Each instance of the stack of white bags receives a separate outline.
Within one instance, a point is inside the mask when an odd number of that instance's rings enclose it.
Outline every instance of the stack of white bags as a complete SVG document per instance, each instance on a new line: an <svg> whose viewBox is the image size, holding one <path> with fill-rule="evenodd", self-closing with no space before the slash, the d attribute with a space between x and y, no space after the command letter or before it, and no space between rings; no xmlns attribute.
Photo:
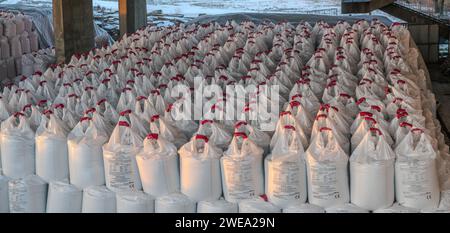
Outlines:
<svg viewBox="0 0 450 233"><path fill-rule="evenodd" d="M16 14L9 12L0 11L0 79L4 80L6 78L10 79L14 78L22 73L22 55L26 54L30 54L33 52L37 52L39 48L38 39L38 35L33 26L31 18L22 14Z"/></svg>
<svg viewBox="0 0 450 233"><path fill-rule="evenodd" d="M109 47L94 50L82 56L73 56L71 62L63 67L51 67L42 73L38 72L4 88L0 100L0 146L2 175L0 179L0 212L67 212L248 213L284 213L450 212L449 148L444 142L436 112L435 99L428 85L426 68L421 65L418 50L411 44L408 29L398 24L388 26L376 21L339 22L334 26L320 21L313 26L303 21L295 26L288 23L256 25L252 22L172 26L168 27L148 27L124 38ZM213 117L221 114L226 115L225 94L203 99L210 104L202 120L196 121L181 114L183 99L170 95L177 83L193 88L197 76L202 78L200 85L217 84L221 86L278 85L280 92L279 104L281 112L274 131L266 132L262 130L263 119L250 119L252 104L248 98L240 100L245 108L243 119L227 120ZM271 102L273 97L261 91L252 94ZM203 109L191 109L193 114Z"/></svg>

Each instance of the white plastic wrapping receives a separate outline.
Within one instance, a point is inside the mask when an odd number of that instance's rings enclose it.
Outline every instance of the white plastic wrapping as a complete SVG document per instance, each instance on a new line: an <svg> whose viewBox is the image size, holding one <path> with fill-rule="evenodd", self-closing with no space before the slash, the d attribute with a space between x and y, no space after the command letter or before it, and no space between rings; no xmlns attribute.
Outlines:
<svg viewBox="0 0 450 233"><path fill-rule="evenodd" d="M46 213L47 189L47 184L42 179L35 175L29 175L23 178L9 181L9 207L11 213Z"/></svg>
<svg viewBox="0 0 450 233"><path fill-rule="evenodd" d="M35 173L35 152L34 133L30 127L25 117L18 114L17 117L13 115L1 123L0 143L2 166L4 175L14 179L22 178Z"/></svg>
<svg viewBox="0 0 450 233"><path fill-rule="evenodd" d="M35 145L36 161L36 173L47 182L54 181L61 181L69 179L69 163L68 158L67 133L67 128L62 121L52 114L51 114L49 119L42 117L40 125L36 131Z"/></svg>
<svg viewBox="0 0 450 233"><path fill-rule="evenodd" d="M127 121L119 121L110 138L109 142L103 146L103 153L105 172L105 176L106 186L113 191L136 190L142 190L141 180L140 182L139 172L136 161L136 156L139 151L142 144L142 140L138 134L132 129Z"/></svg>
<svg viewBox="0 0 450 233"><path fill-rule="evenodd" d="M395 203L391 206L386 208L382 208L377 210L374 210L373 213L418 213L419 211L419 210L407 207L401 206L400 204L396 203Z"/></svg>
<svg viewBox="0 0 450 233"><path fill-rule="evenodd" d="M238 204L236 203L232 203L222 199L218 200L212 201L201 201L197 203L197 213L238 213Z"/></svg>
<svg viewBox="0 0 450 233"><path fill-rule="evenodd" d="M196 201L207 200L218 200L222 193L222 186L220 170L220 163L219 159L222 155L222 151L218 148L208 142L208 138L203 135L195 135L190 142L181 147L179 151L180 157L180 178L181 192L190 198Z"/></svg>
<svg viewBox="0 0 450 233"><path fill-rule="evenodd" d="M297 128L291 125L282 125L281 128L277 129L278 133L273 147L272 152L265 160L265 177L266 183L265 192L270 202L273 203L281 208L285 208L293 204L305 202L307 197L307 183L305 155L301 140L297 133Z"/></svg>
<svg viewBox="0 0 450 233"><path fill-rule="evenodd" d="M340 204L348 203L350 199L349 195L348 172L348 156L339 145L332 130L328 128L322 128L315 138L311 142L310 146L306 152L306 159L308 182L308 202L325 208Z"/></svg>
<svg viewBox="0 0 450 233"><path fill-rule="evenodd" d="M319 206L311 204L305 203L297 203L283 209L282 213L325 213L325 209Z"/></svg>
<svg viewBox="0 0 450 233"><path fill-rule="evenodd" d="M115 193L111 191L105 186L91 186L83 190L82 213L116 213L116 202Z"/></svg>
<svg viewBox="0 0 450 233"><path fill-rule="evenodd" d="M136 157L136 159L144 192L157 197L169 194L175 192L179 192L180 188L179 172L177 148L171 143L158 136L158 134L149 134L144 141L143 149Z"/></svg>
<svg viewBox="0 0 450 233"><path fill-rule="evenodd" d="M387 143L384 137L379 130L374 128L368 131L357 148L355 149L350 158L350 179L351 203L368 210L374 210L391 206L394 201L394 166L395 154Z"/></svg>
<svg viewBox="0 0 450 233"><path fill-rule="evenodd" d="M235 203L245 199L251 199L264 193L264 184L263 163L262 159L263 151L258 145L248 138L246 134L241 132L236 132L229 148L221 159L221 164L223 188L225 200Z"/></svg>
<svg viewBox="0 0 450 233"><path fill-rule="evenodd" d="M105 132L97 128L87 117L77 124L68 136L69 167L70 177L70 183L81 189L91 186L105 185L102 145L107 141L108 137Z"/></svg>
<svg viewBox="0 0 450 233"><path fill-rule="evenodd" d="M269 202L265 201L262 199L258 197L254 197L254 198L243 200L239 202L239 213L280 213L282 210Z"/></svg>
<svg viewBox="0 0 450 233"><path fill-rule="evenodd" d="M73 185L64 182L58 181L54 181L49 183L48 191L47 204L47 210L46 208L47 213L81 213L82 205L82 199L83 195L82 190L77 188Z"/></svg>
<svg viewBox="0 0 450 233"><path fill-rule="evenodd" d="M8 213L9 211L9 198L8 183L9 179L1 174L1 168L0 171L0 213Z"/></svg>
<svg viewBox="0 0 450 233"><path fill-rule="evenodd" d="M353 204L347 203L343 204L340 204L336 205L326 208L326 213L369 213L369 211L361 208Z"/></svg>
<svg viewBox="0 0 450 233"><path fill-rule="evenodd" d="M116 194L116 207L117 213L154 213L154 198L149 195L139 191L132 192L120 192Z"/></svg>
<svg viewBox="0 0 450 233"><path fill-rule="evenodd" d="M433 208L437 208L439 203L440 197L439 185L436 166L436 153L434 150L430 141L430 137L421 130L416 130L412 129L405 137L395 150L397 157L395 165L395 176L396 199L398 203L404 206L418 209Z"/></svg>
<svg viewBox="0 0 450 233"><path fill-rule="evenodd" d="M196 211L196 203L190 199L185 195L180 193L173 193L171 194L159 197L155 200L155 213L195 213Z"/></svg>

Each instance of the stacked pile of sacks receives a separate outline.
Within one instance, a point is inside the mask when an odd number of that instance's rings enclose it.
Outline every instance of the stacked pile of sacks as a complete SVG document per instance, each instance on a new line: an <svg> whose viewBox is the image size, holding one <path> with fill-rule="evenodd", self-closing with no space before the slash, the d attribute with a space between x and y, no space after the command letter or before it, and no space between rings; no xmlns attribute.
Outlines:
<svg viewBox="0 0 450 233"><path fill-rule="evenodd" d="M15 212L291 212L432 212L449 210L448 150L435 115L434 97L427 86L425 70L419 66L417 49L410 47L409 32L397 23L388 27L379 22L356 21L353 25L341 21L334 26L320 21L313 26L303 22L294 27L288 23L256 25L250 22L162 27L148 27L122 39L110 47L97 49L81 56L74 56L68 65L49 68L4 88L0 102L1 131L0 143L3 174L0 178L0 210ZM253 105L248 98L240 100L245 108L243 120L226 120L213 118L218 114L226 115L226 94L205 98L210 104L203 120L195 121L180 117L183 99L169 95L176 84L184 84L192 88L196 76L204 77L199 86L215 83L223 87L227 85L279 85L280 92L279 102L283 109L273 132L261 131L262 120L249 120ZM272 102L271 96L255 91L258 97Z"/></svg>
<svg viewBox="0 0 450 233"><path fill-rule="evenodd" d="M41 49L36 52L33 52L28 54L24 54L21 61L22 65L22 69L20 74L24 76L29 76L33 75L35 72L41 72L45 71L48 67L56 63L56 59L55 48L48 48L44 49Z"/></svg>
<svg viewBox="0 0 450 233"><path fill-rule="evenodd" d="M22 55L38 51L39 47L38 42L38 33L34 30L32 21L29 17L22 14L16 14L9 12L0 11L0 79L4 80L7 78L11 79L21 74L22 68Z"/></svg>

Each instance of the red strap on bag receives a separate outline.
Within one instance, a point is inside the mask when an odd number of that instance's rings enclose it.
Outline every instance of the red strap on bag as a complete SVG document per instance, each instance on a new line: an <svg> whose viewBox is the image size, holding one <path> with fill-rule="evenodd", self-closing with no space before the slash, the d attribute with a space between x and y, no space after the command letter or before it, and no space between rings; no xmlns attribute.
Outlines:
<svg viewBox="0 0 450 233"><path fill-rule="evenodd" d="M414 128L410 131L414 133L417 132L422 133L425 131L422 129L418 128Z"/></svg>
<svg viewBox="0 0 450 233"><path fill-rule="evenodd" d="M158 140L159 135L155 133L151 133L147 135L147 139L152 140Z"/></svg>
<svg viewBox="0 0 450 233"><path fill-rule="evenodd" d="M136 98L138 102L139 101L146 99L145 100L148 98L145 96L139 96Z"/></svg>
<svg viewBox="0 0 450 233"><path fill-rule="evenodd" d="M236 137L242 137L243 139L247 139L248 138L246 134L247 133L241 132L235 132L234 135Z"/></svg>
<svg viewBox="0 0 450 233"><path fill-rule="evenodd" d="M380 135L382 135L381 129L380 131L378 128L375 128L371 127L370 130L371 132L375 132L379 134Z"/></svg>
<svg viewBox="0 0 450 233"><path fill-rule="evenodd" d="M381 112L381 108L379 106L373 105L371 107L372 110L377 110L375 111Z"/></svg>
<svg viewBox="0 0 450 233"><path fill-rule="evenodd" d="M45 115L49 114L53 114L53 111L49 109L47 109L43 111L44 116Z"/></svg>
<svg viewBox="0 0 450 233"><path fill-rule="evenodd" d="M204 135L198 134L195 136L196 141L197 140L199 139L202 140L206 143L208 143L208 137Z"/></svg>
<svg viewBox="0 0 450 233"><path fill-rule="evenodd" d="M293 108L301 105L301 103L297 101L291 101L290 103L290 107Z"/></svg>
<svg viewBox="0 0 450 233"><path fill-rule="evenodd" d="M240 121L235 124L235 128L238 128L243 125L247 125L247 122L243 121Z"/></svg>
<svg viewBox="0 0 450 233"><path fill-rule="evenodd" d="M295 131L296 130L294 126L290 125L286 125L285 124L284 129L289 129Z"/></svg>
<svg viewBox="0 0 450 233"><path fill-rule="evenodd" d="M291 115L293 114L289 111L284 111L280 113L280 116Z"/></svg>
<svg viewBox="0 0 450 233"><path fill-rule="evenodd" d="M129 109L121 112L120 113L119 115L121 116L125 116L132 113L133 112Z"/></svg>
<svg viewBox="0 0 450 233"><path fill-rule="evenodd" d="M202 125L209 123L213 123L213 121L211 120L203 120L199 123Z"/></svg>
<svg viewBox="0 0 450 233"><path fill-rule="evenodd" d="M340 96L343 97L347 98L351 98L351 96L349 94L345 93L340 93Z"/></svg>
<svg viewBox="0 0 450 233"><path fill-rule="evenodd" d="M16 112L15 114L14 112L14 117L16 117L16 118L20 116L25 116L24 113L20 112Z"/></svg>
<svg viewBox="0 0 450 233"><path fill-rule="evenodd" d="M95 108L91 108L87 110L86 109L85 114L93 113L97 111L96 110Z"/></svg>
<svg viewBox="0 0 450 233"><path fill-rule="evenodd" d="M406 122L403 122L399 123L399 126L402 127L410 127L414 126L410 123Z"/></svg>
<svg viewBox="0 0 450 233"><path fill-rule="evenodd" d="M328 127L321 127L320 130L320 132L327 131L332 131L332 129Z"/></svg>
<svg viewBox="0 0 450 233"><path fill-rule="evenodd" d="M40 106L47 103L47 100L41 100L38 102L38 106Z"/></svg>
<svg viewBox="0 0 450 233"><path fill-rule="evenodd" d="M129 123L125 121L119 121L118 124L119 126L130 127Z"/></svg>
<svg viewBox="0 0 450 233"><path fill-rule="evenodd" d="M92 118L88 117L81 117L80 119L80 123L81 122L88 120L92 120Z"/></svg>
<svg viewBox="0 0 450 233"><path fill-rule="evenodd" d="M58 109L59 108L64 108L64 104L55 104L54 108Z"/></svg>
<svg viewBox="0 0 450 233"><path fill-rule="evenodd" d="M317 114L316 120L318 120L322 118L327 118L327 115L325 114L319 114L318 116Z"/></svg>
<svg viewBox="0 0 450 233"><path fill-rule="evenodd" d="M95 104L100 105L108 100L106 100L106 99L102 99Z"/></svg>
<svg viewBox="0 0 450 233"><path fill-rule="evenodd" d="M366 101L366 98L364 97L360 98L356 103L358 105L359 105L365 101Z"/></svg>
<svg viewBox="0 0 450 233"><path fill-rule="evenodd" d="M158 115L153 115L150 120L152 122L154 122L160 118L161 117L157 114Z"/></svg>
<svg viewBox="0 0 450 233"><path fill-rule="evenodd" d="M31 108L32 104L28 104L24 106L22 110L23 111L24 111L28 108L32 109Z"/></svg>

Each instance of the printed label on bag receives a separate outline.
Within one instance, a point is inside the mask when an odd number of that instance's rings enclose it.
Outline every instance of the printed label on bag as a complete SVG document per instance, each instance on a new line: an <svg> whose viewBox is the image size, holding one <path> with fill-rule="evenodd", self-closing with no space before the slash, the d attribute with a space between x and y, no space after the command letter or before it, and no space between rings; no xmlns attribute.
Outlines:
<svg viewBox="0 0 450 233"><path fill-rule="evenodd" d="M311 182L310 184L312 192L312 197L319 199L325 200L340 199L341 195L338 188L337 171L337 166L333 163L328 164L312 164L310 167Z"/></svg>
<svg viewBox="0 0 450 233"><path fill-rule="evenodd" d="M224 159L223 162L225 178L226 185L228 192L229 198L234 199L247 199L255 196L255 186L253 176L253 169L251 160L243 160L237 161L230 159Z"/></svg>
<svg viewBox="0 0 450 233"><path fill-rule="evenodd" d="M134 183L133 176L132 160L129 155L115 154L117 155L110 156L107 161L108 170L109 172L108 176L108 180L110 187L118 189L133 189L135 185Z"/></svg>
<svg viewBox="0 0 450 233"><path fill-rule="evenodd" d="M270 173L269 178L270 191L272 196L282 199L300 199L301 196L300 191L300 178L301 174L300 163L296 162L271 162L269 170Z"/></svg>
<svg viewBox="0 0 450 233"><path fill-rule="evenodd" d="M414 161L410 162L399 162L398 164L401 189L397 191L401 191L403 198L407 199L418 200L416 199L428 200L432 200L432 191L431 184L433 183L430 171L431 167L429 161Z"/></svg>

